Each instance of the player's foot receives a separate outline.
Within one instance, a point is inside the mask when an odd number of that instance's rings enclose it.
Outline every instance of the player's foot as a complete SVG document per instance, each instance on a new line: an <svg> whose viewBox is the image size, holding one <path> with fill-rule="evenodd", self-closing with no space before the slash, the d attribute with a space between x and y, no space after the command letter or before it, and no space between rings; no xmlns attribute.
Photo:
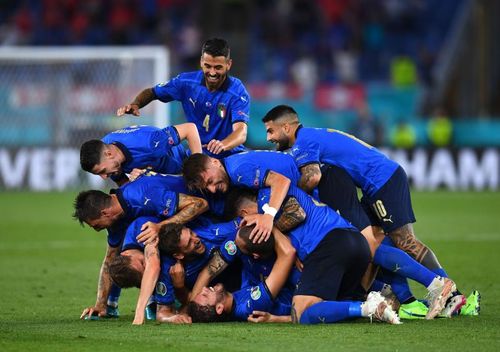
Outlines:
<svg viewBox="0 0 500 352"><path fill-rule="evenodd" d="M466 297L463 295L455 291L456 292L453 292L451 297L447 300L445 307L441 313L440 312L439 317L451 318L453 315L457 315L459 312L461 308L466 302Z"/></svg>
<svg viewBox="0 0 500 352"><path fill-rule="evenodd" d="M420 301L416 300L407 304L402 304L399 309L398 314L401 319L424 319L428 312L428 307Z"/></svg>
<svg viewBox="0 0 500 352"><path fill-rule="evenodd" d="M401 305L398 299L395 294L394 294L390 285L386 284L385 284L380 292L381 294L392 309L397 312Z"/></svg>
<svg viewBox="0 0 500 352"><path fill-rule="evenodd" d="M459 314L461 315L468 316L476 316L480 314L480 306L481 296L479 292L475 290L466 298L466 302L465 304L461 309Z"/></svg>
<svg viewBox="0 0 500 352"><path fill-rule="evenodd" d="M146 320L156 320L156 310L157 306L155 302L152 302L147 305L145 309L145 314Z"/></svg>
<svg viewBox="0 0 500 352"><path fill-rule="evenodd" d="M118 306L115 306L107 305L106 312L106 317L111 318L119 318L120 312L119 314Z"/></svg>
<svg viewBox="0 0 500 352"><path fill-rule="evenodd" d="M447 278L440 278L434 280L432 286L427 296L429 307L428 312L426 315L425 319L430 320L437 316L443 310L448 299L456 289L456 285L451 279Z"/></svg>
<svg viewBox="0 0 500 352"><path fill-rule="evenodd" d="M362 310L371 320L374 318L380 321L389 323L390 324L401 324L398 316L394 310L389 306L380 292L373 291L369 293L366 301L362 305Z"/></svg>

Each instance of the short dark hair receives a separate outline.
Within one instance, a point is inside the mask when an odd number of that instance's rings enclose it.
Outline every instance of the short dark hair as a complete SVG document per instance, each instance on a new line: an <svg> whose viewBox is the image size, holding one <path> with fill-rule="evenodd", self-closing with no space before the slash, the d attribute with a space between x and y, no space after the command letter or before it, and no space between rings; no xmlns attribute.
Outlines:
<svg viewBox="0 0 500 352"><path fill-rule="evenodd" d="M182 230L184 226L180 224L174 223L170 223L161 226L158 233L159 240L158 247L161 252L168 255L172 256L179 251L179 243Z"/></svg>
<svg viewBox="0 0 500 352"><path fill-rule="evenodd" d="M202 56L205 53L211 55L212 57L223 56L227 59L231 58L230 57L230 49L228 44L226 40L219 38L212 38L205 41L205 42L202 47L202 53L201 51Z"/></svg>
<svg viewBox="0 0 500 352"><path fill-rule="evenodd" d="M274 121L286 115L295 115L298 120L298 115L296 111L290 106L286 105L278 105L273 108L267 112L265 116L262 118L262 122L266 123L264 122Z"/></svg>
<svg viewBox="0 0 500 352"><path fill-rule="evenodd" d="M210 157L204 154L199 153L195 153L188 157L183 163L182 173L186 183L187 187L191 190L203 190L204 182L201 173L205 172L208 168L210 161Z"/></svg>
<svg viewBox="0 0 500 352"><path fill-rule="evenodd" d="M255 201L257 192L248 188L234 187L229 190L226 196L224 204L224 219L229 220L234 218L238 216L237 212L245 200L251 200Z"/></svg>
<svg viewBox="0 0 500 352"><path fill-rule="evenodd" d="M217 314L215 306L207 305L201 305L192 301L188 303L187 310L188 314L192 319L192 323L201 323L220 322L229 321L229 315L223 312L221 315Z"/></svg>
<svg viewBox="0 0 500 352"><path fill-rule="evenodd" d="M254 225L246 226L239 229L238 236L244 241L247 251L250 253L255 253L260 255L263 257L268 257L274 253L274 246L275 242L274 237L272 234L267 241L264 241L260 243L255 243L249 238L250 234L255 227L255 223Z"/></svg>
<svg viewBox="0 0 500 352"><path fill-rule="evenodd" d="M82 226L88 220L93 220L99 218L102 210L110 206L111 204L111 197L110 195L98 190L87 190L79 193L75 199L74 204L74 209L73 218L79 221Z"/></svg>
<svg viewBox="0 0 500 352"><path fill-rule="evenodd" d="M91 172L93 168L94 168L96 164L100 163L101 159L102 153L106 145L103 141L99 140L90 140L82 144L80 151L80 161L81 167L84 171Z"/></svg>
<svg viewBox="0 0 500 352"><path fill-rule="evenodd" d="M131 266L131 260L130 256L124 255L118 255L112 259L108 266L109 273L112 280L115 284L121 288L125 288L134 287L140 288L143 274Z"/></svg>

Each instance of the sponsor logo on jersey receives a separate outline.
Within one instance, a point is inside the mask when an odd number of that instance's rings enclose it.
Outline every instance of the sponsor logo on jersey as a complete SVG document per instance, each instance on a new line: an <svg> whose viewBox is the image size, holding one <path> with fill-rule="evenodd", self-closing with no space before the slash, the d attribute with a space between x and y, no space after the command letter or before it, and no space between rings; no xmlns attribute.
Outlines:
<svg viewBox="0 0 500 352"><path fill-rule="evenodd" d="M248 118L249 116L248 114L240 110L236 113L240 116L243 116Z"/></svg>
<svg viewBox="0 0 500 352"><path fill-rule="evenodd" d="M165 208L163 211L163 215L167 216L169 214L170 208L172 204L172 200L170 199L168 199L166 203Z"/></svg>
<svg viewBox="0 0 500 352"><path fill-rule="evenodd" d="M165 296L167 293L167 288L165 284L163 282L159 281L158 281L156 285L156 292L158 295Z"/></svg>
<svg viewBox="0 0 500 352"><path fill-rule="evenodd" d="M257 300L261 297L261 293L260 288L259 286L255 286L251 288L251 292L250 295L253 300Z"/></svg>
<svg viewBox="0 0 500 352"><path fill-rule="evenodd" d="M237 250L237 248L234 242L233 241L229 241L225 243L224 247L228 254L232 256L236 254Z"/></svg>

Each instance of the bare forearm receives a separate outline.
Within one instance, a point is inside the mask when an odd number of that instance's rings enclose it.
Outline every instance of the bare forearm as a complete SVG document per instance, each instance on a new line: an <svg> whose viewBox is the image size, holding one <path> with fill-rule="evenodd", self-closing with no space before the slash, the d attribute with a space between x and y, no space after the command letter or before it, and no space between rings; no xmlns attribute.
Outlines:
<svg viewBox="0 0 500 352"><path fill-rule="evenodd" d="M265 181L265 185L271 188L271 195L269 201L269 206L279 210L286 196L290 186L291 181L286 177L278 173L270 171Z"/></svg>
<svg viewBox="0 0 500 352"><path fill-rule="evenodd" d="M146 88L138 94L130 104L131 105L136 105L140 108L141 108L147 105L151 102L156 99L155 95L152 88Z"/></svg>
<svg viewBox="0 0 500 352"><path fill-rule="evenodd" d="M298 202L295 197L289 197L285 203L282 207L282 213L280 217L275 221L275 226L281 231L285 233L295 228L305 220L306 216L305 212Z"/></svg>
<svg viewBox="0 0 500 352"><path fill-rule="evenodd" d="M109 247L108 245L107 251L100 270L98 282L96 302L96 306L101 306L105 307L107 303L107 299L112 285L112 281L109 272L109 264L114 257L118 254L119 250L118 246L117 248Z"/></svg>
<svg viewBox="0 0 500 352"><path fill-rule="evenodd" d="M237 124L232 133L230 134L225 138L221 141L224 147L224 150L230 150L234 148L239 145L243 144L246 142L247 134L247 126L246 124L241 122Z"/></svg>
<svg viewBox="0 0 500 352"><path fill-rule="evenodd" d="M314 188L316 188L320 181L321 177L321 171L318 164L311 164L304 166L300 169L301 175L299 182L299 187L308 193L312 192Z"/></svg>
<svg viewBox="0 0 500 352"><path fill-rule="evenodd" d="M160 263L159 254L158 250L155 245L147 245L145 249L145 268L141 282L140 292L136 307L136 317L138 313L142 315L149 299L153 292L160 272Z"/></svg>
<svg viewBox="0 0 500 352"><path fill-rule="evenodd" d="M201 198L192 196L188 196L183 194L179 194L179 209L177 213L168 219L161 222L161 225L168 223L175 223L184 224L194 219L199 215L203 213L208 210L208 202Z"/></svg>

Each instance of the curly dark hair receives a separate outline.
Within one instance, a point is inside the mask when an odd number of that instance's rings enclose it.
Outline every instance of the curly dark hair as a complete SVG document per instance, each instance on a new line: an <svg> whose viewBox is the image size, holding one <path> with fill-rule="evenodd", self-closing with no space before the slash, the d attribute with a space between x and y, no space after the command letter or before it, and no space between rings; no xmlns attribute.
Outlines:
<svg viewBox="0 0 500 352"><path fill-rule="evenodd" d="M227 59L231 58L230 57L230 49L228 44L226 40L219 38L212 38L205 41L205 42L202 47L202 53L201 51L202 56L205 53L212 56L212 57L223 56Z"/></svg>
<svg viewBox="0 0 500 352"><path fill-rule="evenodd" d="M179 251L179 244L181 233L182 233L183 225L175 223L166 224L161 226L158 233L159 240L158 247L161 252L168 255L172 256Z"/></svg>
<svg viewBox="0 0 500 352"><path fill-rule="evenodd" d="M203 192L204 185L204 181L201 175L204 172L208 169L210 161L210 157L204 154L198 153L193 154L183 162L182 174L185 180L186 184L190 190L199 190Z"/></svg>
<svg viewBox="0 0 500 352"><path fill-rule="evenodd" d="M229 315L223 312L221 315L217 314L215 306L205 305L200 305L192 301L188 303L187 309L188 315L191 316L193 323L203 323L220 322L229 321Z"/></svg>

